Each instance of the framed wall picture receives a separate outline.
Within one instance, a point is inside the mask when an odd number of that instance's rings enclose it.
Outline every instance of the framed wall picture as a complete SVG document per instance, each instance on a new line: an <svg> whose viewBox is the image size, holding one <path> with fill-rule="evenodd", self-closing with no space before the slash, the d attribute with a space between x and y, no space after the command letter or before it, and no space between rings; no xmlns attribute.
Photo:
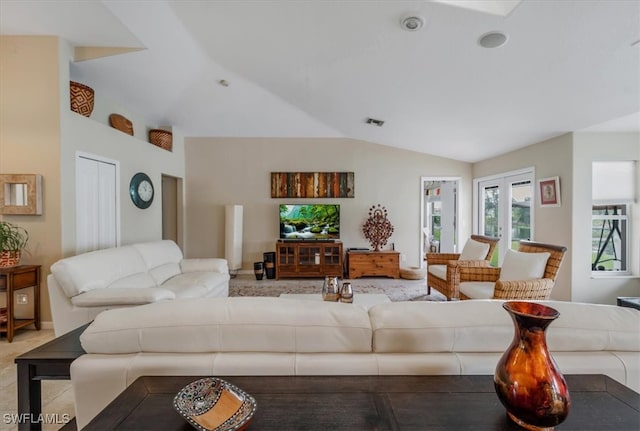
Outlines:
<svg viewBox="0 0 640 431"><path fill-rule="evenodd" d="M354 198L354 172L271 172L271 198Z"/></svg>
<svg viewBox="0 0 640 431"><path fill-rule="evenodd" d="M554 177L541 179L538 182L538 190L540 206L543 207L558 207L561 205L559 176Z"/></svg>

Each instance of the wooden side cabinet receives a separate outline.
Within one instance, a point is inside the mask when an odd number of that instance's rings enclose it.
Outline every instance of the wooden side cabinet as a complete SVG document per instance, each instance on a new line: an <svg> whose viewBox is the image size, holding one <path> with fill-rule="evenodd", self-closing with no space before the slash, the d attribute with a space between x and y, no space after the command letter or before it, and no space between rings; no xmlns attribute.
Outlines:
<svg viewBox="0 0 640 431"><path fill-rule="evenodd" d="M276 274L278 278L295 277L314 277L335 276L342 277L343 273L343 248L341 242L313 242L280 242L276 243Z"/></svg>
<svg viewBox="0 0 640 431"><path fill-rule="evenodd" d="M384 276L392 278L399 278L399 261L400 253L396 251L347 251L348 278L353 279L365 276Z"/></svg>
<svg viewBox="0 0 640 431"><path fill-rule="evenodd" d="M40 331L40 289L41 265L19 265L19 266L8 268L0 268L0 292L6 293L6 322L0 323L0 333L6 333L8 342L12 342L15 330L34 324L36 329ZM33 296L32 300L33 312L33 318L21 319L15 319L15 306L14 302L15 292L29 287L33 287Z"/></svg>

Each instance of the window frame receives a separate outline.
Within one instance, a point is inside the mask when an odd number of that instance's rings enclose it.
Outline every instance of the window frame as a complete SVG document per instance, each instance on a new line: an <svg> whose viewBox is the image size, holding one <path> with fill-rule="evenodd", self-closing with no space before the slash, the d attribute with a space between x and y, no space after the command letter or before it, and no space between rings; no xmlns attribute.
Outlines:
<svg viewBox="0 0 640 431"><path fill-rule="evenodd" d="M620 236L621 244L621 248L620 252L621 260L624 260L624 270L596 270L593 268L594 260L592 256L591 263L591 272L592 276L601 277L611 277L628 276L632 274L631 262L632 246L631 242L632 238L631 230L632 226L632 218L631 214L632 206L629 202L619 202L611 201L607 202L597 201L593 201L591 208L591 249L593 254L593 242L594 238L593 231L597 228L594 224L595 221L600 220L616 221L624 222L625 226L621 229L622 231ZM610 208L611 207L622 207L625 209L624 214L612 214L608 215L594 214L595 210L603 208Z"/></svg>

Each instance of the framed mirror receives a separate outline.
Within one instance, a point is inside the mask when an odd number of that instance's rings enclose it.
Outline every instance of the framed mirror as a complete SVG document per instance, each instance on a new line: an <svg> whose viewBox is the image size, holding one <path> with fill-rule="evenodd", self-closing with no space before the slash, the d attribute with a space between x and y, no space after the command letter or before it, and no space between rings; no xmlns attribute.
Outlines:
<svg viewBox="0 0 640 431"><path fill-rule="evenodd" d="M0 174L0 214L15 215L42 215L42 176L33 174Z"/></svg>

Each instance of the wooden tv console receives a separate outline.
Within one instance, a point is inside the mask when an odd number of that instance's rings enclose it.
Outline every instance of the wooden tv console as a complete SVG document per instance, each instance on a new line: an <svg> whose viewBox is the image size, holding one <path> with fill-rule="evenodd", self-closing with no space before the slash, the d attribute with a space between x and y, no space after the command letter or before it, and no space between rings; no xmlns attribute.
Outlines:
<svg viewBox="0 0 640 431"><path fill-rule="evenodd" d="M315 241L280 241L276 243L276 274L277 278L295 277L306 277L343 276L343 249L342 242L337 241L333 242Z"/></svg>

